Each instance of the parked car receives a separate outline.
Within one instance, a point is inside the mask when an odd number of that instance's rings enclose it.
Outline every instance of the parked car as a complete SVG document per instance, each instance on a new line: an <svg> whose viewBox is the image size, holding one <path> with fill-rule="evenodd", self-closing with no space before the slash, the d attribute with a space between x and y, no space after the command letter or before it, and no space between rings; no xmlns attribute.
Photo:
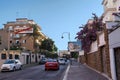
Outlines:
<svg viewBox="0 0 120 80"><path fill-rule="evenodd" d="M1 72L6 71L14 71L19 69L20 71L22 68L22 62L21 64L20 60L12 59L9 59L5 60L6 61L2 64L1 68Z"/></svg>
<svg viewBox="0 0 120 80"><path fill-rule="evenodd" d="M39 62L39 64L45 64L47 60L46 58L42 58Z"/></svg>
<svg viewBox="0 0 120 80"><path fill-rule="evenodd" d="M59 64L65 65L66 62L64 58L59 58L58 60Z"/></svg>
<svg viewBox="0 0 120 80"><path fill-rule="evenodd" d="M59 70L59 62L58 64L57 60L53 59L55 60L51 59L48 59L46 63L45 64L45 70L51 70L49 69Z"/></svg>

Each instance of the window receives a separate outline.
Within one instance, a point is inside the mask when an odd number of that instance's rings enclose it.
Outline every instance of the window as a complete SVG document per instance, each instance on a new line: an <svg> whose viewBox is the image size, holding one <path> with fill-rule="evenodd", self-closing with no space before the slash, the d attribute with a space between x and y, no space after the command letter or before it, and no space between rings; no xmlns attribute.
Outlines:
<svg viewBox="0 0 120 80"><path fill-rule="evenodd" d="M19 55L16 54L15 57L15 59L19 59Z"/></svg>
<svg viewBox="0 0 120 80"><path fill-rule="evenodd" d="M9 59L12 59L13 58L12 54L9 54Z"/></svg>
<svg viewBox="0 0 120 80"><path fill-rule="evenodd" d="M21 26L16 26L16 28L19 28Z"/></svg>
<svg viewBox="0 0 120 80"><path fill-rule="evenodd" d="M19 40L16 40L16 43L19 44Z"/></svg>
<svg viewBox="0 0 120 80"><path fill-rule="evenodd" d="M21 35L17 34L16 33L15 38L20 38L20 36Z"/></svg>
<svg viewBox="0 0 120 80"><path fill-rule="evenodd" d="M26 40L23 40L23 43L26 43Z"/></svg>
<svg viewBox="0 0 120 80"><path fill-rule="evenodd" d="M32 55L32 58L34 58L34 55Z"/></svg>
<svg viewBox="0 0 120 80"><path fill-rule="evenodd" d="M6 54L1 54L1 59L6 59Z"/></svg>
<svg viewBox="0 0 120 80"><path fill-rule="evenodd" d="M9 26L9 30L13 30L13 26Z"/></svg>
<svg viewBox="0 0 120 80"><path fill-rule="evenodd" d="M14 36L12 35L14 34L10 33L10 37Z"/></svg>
<svg viewBox="0 0 120 80"><path fill-rule="evenodd" d="M10 40L10 43L12 43L12 40Z"/></svg>

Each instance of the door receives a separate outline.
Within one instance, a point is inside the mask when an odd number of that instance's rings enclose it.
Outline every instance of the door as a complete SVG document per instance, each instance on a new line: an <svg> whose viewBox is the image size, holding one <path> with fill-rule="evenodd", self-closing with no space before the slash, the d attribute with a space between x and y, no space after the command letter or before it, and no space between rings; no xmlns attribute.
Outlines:
<svg viewBox="0 0 120 80"><path fill-rule="evenodd" d="M29 55L26 55L26 64L29 64Z"/></svg>
<svg viewBox="0 0 120 80"><path fill-rule="evenodd" d="M120 46L119 48L115 48L114 50L115 58L116 72L117 80L120 80Z"/></svg>

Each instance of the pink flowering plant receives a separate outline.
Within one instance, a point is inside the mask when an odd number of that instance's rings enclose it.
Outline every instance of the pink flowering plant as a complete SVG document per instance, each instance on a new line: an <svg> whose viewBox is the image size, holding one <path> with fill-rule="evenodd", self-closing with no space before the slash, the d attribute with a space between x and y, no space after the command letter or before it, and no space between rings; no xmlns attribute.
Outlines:
<svg viewBox="0 0 120 80"><path fill-rule="evenodd" d="M103 25L101 17L100 20L94 13L93 16L94 14L93 21L92 23L87 23L83 28L83 30L82 30L77 33L77 37L76 38L81 41L82 45L82 49L86 52L89 52L90 50L91 43L95 41L97 38L97 31L101 31L103 29L102 25Z"/></svg>

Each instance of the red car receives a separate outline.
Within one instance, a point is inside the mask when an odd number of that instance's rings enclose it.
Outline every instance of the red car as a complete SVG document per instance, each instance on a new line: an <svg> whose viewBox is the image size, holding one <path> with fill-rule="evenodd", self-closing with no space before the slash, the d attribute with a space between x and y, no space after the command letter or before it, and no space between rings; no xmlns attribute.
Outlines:
<svg viewBox="0 0 120 80"><path fill-rule="evenodd" d="M59 70L59 62L58 64L57 60L50 59L49 58L45 64L45 71L48 70L52 69L53 70Z"/></svg>

